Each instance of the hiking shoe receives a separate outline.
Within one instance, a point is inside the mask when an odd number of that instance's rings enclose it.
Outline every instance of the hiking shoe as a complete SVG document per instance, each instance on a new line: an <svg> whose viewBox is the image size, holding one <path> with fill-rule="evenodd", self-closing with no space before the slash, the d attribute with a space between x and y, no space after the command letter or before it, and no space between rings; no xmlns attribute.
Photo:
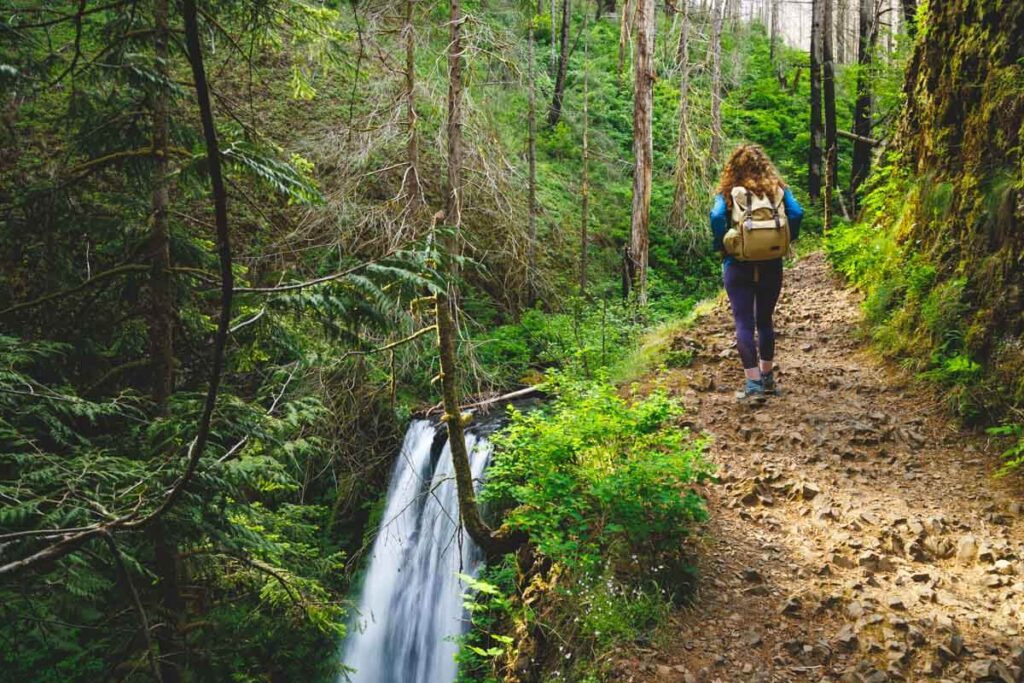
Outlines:
<svg viewBox="0 0 1024 683"><path fill-rule="evenodd" d="M778 392L772 371L766 373L762 373L762 385L764 394L769 395L777 395Z"/></svg>
<svg viewBox="0 0 1024 683"><path fill-rule="evenodd" d="M763 384L761 380L757 380L747 379L745 385L744 389L736 394L737 399L741 402L757 405L764 403L765 399L765 392Z"/></svg>

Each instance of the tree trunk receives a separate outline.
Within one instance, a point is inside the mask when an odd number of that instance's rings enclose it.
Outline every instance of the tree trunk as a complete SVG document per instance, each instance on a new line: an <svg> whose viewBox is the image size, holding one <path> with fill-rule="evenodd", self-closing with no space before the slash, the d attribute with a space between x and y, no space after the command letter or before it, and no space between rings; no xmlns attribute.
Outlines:
<svg viewBox="0 0 1024 683"><path fill-rule="evenodd" d="M149 240L150 262L150 297L149 343L152 377L151 396L157 416L167 417L169 399L173 389L174 365L173 343L174 309L170 271L169 202L169 100L165 84L169 79L169 21L167 0L155 0L153 7L155 68L160 77L154 89L152 103L153 184L152 197L152 220ZM183 677L185 644L180 637L186 619L185 606L179 589L180 561L177 548L167 537L163 523L159 522L153 527L154 564L161 610L164 616L154 634L159 651L160 678L166 683L178 683Z"/></svg>
<svg viewBox="0 0 1024 683"><path fill-rule="evenodd" d="M717 166L720 160L722 143L721 108L722 90L721 67L721 41L725 8L725 0L719 0L712 5L713 19L713 25L711 45L712 55L711 129L710 153L712 166Z"/></svg>
<svg viewBox="0 0 1024 683"><path fill-rule="evenodd" d="M469 423L470 413L463 415L459 405L455 337L456 328L452 300L447 295L438 293L435 307L440 366L440 376L445 414L441 419L447 426L449 443L455 473L461 521L472 539L488 554L492 554L495 545L493 533L483 519L476 501L469 455L465 441L464 427ZM453 7L459 0L452 0Z"/></svg>
<svg viewBox="0 0 1024 683"><path fill-rule="evenodd" d="M457 328L457 298L450 283L446 292L437 293L435 303L436 324L444 414L442 418L448 429L449 443L455 473L461 520L471 538L491 557L511 549L523 539L512 534L503 535L492 532L483 519L476 501L468 450L465 443L464 429L470 416L462 416L459 402L455 336ZM461 0L450 0L450 8L448 120L448 153L446 222L454 231L448 250L452 255L460 254L461 210L462 186L461 182L463 153L462 146L462 25Z"/></svg>
<svg viewBox="0 0 1024 683"><path fill-rule="evenodd" d="M550 0L550 54L550 66L555 66L557 56L555 42L557 33L556 26L556 0Z"/></svg>
<svg viewBox="0 0 1024 683"><path fill-rule="evenodd" d="M677 59L680 75L679 119L675 176L675 189L672 212L672 224L681 231L685 226L686 220L685 215L688 189L689 155L689 63L688 56L690 0L683 0L682 23L678 46Z"/></svg>
<svg viewBox="0 0 1024 683"><path fill-rule="evenodd" d="M620 21L620 30L617 69L617 79L621 85L621 82L626 62L625 56L627 47L629 46L631 38L634 11L632 6L639 0L623 0Z"/></svg>
<svg viewBox="0 0 1024 683"><path fill-rule="evenodd" d="M822 118L821 68L822 48L822 8L823 0L812 0L812 21L810 55L810 129L811 139L809 164L808 189L810 198L815 201L820 198L822 181L822 145L823 141Z"/></svg>
<svg viewBox="0 0 1024 683"><path fill-rule="evenodd" d="M835 52L834 59L837 64L841 64L847 62L847 47L846 34L848 22L848 4L849 0L837 0L836 4L835 27Z"/></svg>
<svg viewBox="0 0 1024 683"><path fill-rule="evenodd" d="M635 161L633 193L630 255L633 267L633 284L640 306L646 305L649 231L649 217L652 175L652 121L654 72L653 63L655 21L654 0L637 0L637 39L635 59L635 88L633 146Z"/></svg>
<svg viewBox="0 0 1024 683"><path fill-rule="evenodd" d="M908 36L913 37L916 35L916 18L917 4L916 0L902 0L902 8L906 33Z"/></svg>
<svg viewBox="0 0 1024 683"><path fill-rule="evenodd" d="M832 0L823 0L823 32L822 37L824 109L825 148L828 182L831 188L836 187L837 175L837 122L835 80L835 73L832 36L833 24Z"/></svg>
<svg viewBox="0 0 1024 683"><path fill-rule="evenodd" d="M405 195L413 206L418 206L424 203L422 188L418 173L419 155L417 129L417 117L415 97L415 32L413 21L415 0L407 0L403 32L405 47L405 90L404 94L406 107L406 161L408 165L407 175L404 182L406 188Z"/></svg>
<svg viewBox="0 0 1024 683"><path fill-rule="evenodd" d="M481 547L486 548L492 534L483 520L476 504L469 458L464 439L464 422L459 405L455 337L456 325L454 311L455 300L449 284L449 292L437 294L435 308L439 357L441 368L440 376L445 414L441 420L447 425L451 453L456 476L460 513L462 521L471 537ZM446 222L454 231L453 241L449 248L453 255L460 253L461 206L462 138L462 35L461 27L464 20L461 10L461 0L450 0L449 73L448 114L447 128L448 136L447 152L448 156Z"/></svg>
<svg viewBox="0 0 1024 683"><path fill-rule="evenodd" d="M616 0L597 0L596 7L595 20L600 20L604 15L616 13Z"/></svg>
<svg viewBox="0 0 1024 683"><path fill-rule="evenodd" d="M533 21L531 17L528 29L528 235L525 282L527 294L527 307L533 308L536 297L536 289L534 285L534 275L536 271L537 221L536 182L536 92L535 45Z"/></svg>
<svg viewBox="0 0 1024 683"><path fill-rule="evenodd" d="M571 0L563 0L563 10L560 40L559 58L553 95L547 121L549 127L554 127L559 121L561 114L567 71L569 52L569 38L571 18Z"/></svg>
<svg viewBox="0 0 1024 683"><path fill-rule="evenodd" d="M162 81L155 87L152 102L153 187L152 192L152 220L149 241L150 263L150 302L149 343L152 378L151 394L158 415L166 415L168 398L173 390L174 359L173 354L173 336L174 316L170 275L169 206L168 171L169 130L168 95L164 84L168 79L168 0L154 0L154 39L155 67Z"/></svg>
<svg viewBox="0 0 1024 683"><path fill-rule="evenodd" d="M159 665L162 681L166 683L176 683L183 680L185 665L183 654L185 645L181 637L186 622L185 605L181 595L179 578L181 566L180 555L176 546L169 541L165 523L159 519L153 526L150 534L154 549L154 567L158 580L157 585L160 597L162 617L159 626L154 625L155 634L159 653Z"/></svg>
<svg viewBox="0 0 1024 683"><path fill-rule="evenodd" d="M589 217L589 197L590 191L589 168L589 38L585 26L584 50L583 98L582 107L582 161L581 206L580 253L579 278L579 293L581 297L586 296L588 273Z"/></svg>
<svg viewBox="0 0 1024 683"><path fill-rule="evenodd" d="M776 57L779 28L779 22L780 0L772 0L771 5L770 30L770 62L774 65L776 62Z"/></svg>
<svg viewBox="0 0 1024 683"><path fill-rule="evenodd" d="M860 138L854 140L849 199L851 212L856 214L858 201L857 192L870 171L872 147L865 139L870 139L872 134L873 96L869 71L877 37L874 9L874 0L860 0L859 15L859 28L857 90L853 122L854 134Z"/></svg>
<svg viewBox="0 0 1024 683"><path fill-rule="evenodd" d="M450 11L448 61L449 74L447 136L447 154L448 158L445 218L447 224L456 230L455 243L456 255L461 251L458 233L461 227L461 212L462 190L461 173L463 152L462 145L462 106L463 90L462 77L463 63L461 26L464 20L461 11L461 0L450 0Z"/></svg>

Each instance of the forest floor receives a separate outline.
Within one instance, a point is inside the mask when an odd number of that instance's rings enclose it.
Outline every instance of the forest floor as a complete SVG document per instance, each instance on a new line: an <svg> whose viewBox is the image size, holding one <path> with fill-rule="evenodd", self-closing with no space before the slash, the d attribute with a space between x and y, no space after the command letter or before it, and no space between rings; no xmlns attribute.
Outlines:
<svg viewBox="0 0 1024 683"><path fill-rule="evenodd" d="M674 614L657 646L619 661L620 680L697 682L770 681L1020 681L1024 658L1024 522L1020 478L992 479L1000 448L983 435L959 429L933 391L916 385L907 373L871 356L858 336L859 297L838 283L820 252L803 258L788 270L777 317L780 396L757 409L738 405L734 394L741 382L728 303L724 300L673 342L675 350L693 349L695 362L657 378L683 399L695 429L711 436L709 455L718 467L719 482L706 490L712 517L695 548L702 577L692 604Z"/></svg>

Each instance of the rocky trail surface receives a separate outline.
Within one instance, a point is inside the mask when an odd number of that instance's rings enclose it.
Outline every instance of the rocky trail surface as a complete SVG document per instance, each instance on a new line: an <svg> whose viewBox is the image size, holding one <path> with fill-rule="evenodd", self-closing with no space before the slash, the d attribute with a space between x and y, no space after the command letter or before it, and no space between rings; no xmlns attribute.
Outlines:
<svg viewBox="0 0 1024 683"><path fill-rule="evenodd" d="M686 403L694 428L711 436L710 455L719 468L719 482L707 491L712 518L696 549L702 577L693 604L673 614L666 639L620 664L621 680L694 682L773 681L992 681L1020 683L1024 666L1024 522L1020 479L993 480L1000 444L958 428L933 393L916 386L906 374L870 356L857 338L859 299L836 282L821 254L812 254L789 269L777 315L780 396L757 409L738 406L734 394L741 380L728 304L725 300L673 343L676 351L693 351L694 363L660 378Z"/></svg>

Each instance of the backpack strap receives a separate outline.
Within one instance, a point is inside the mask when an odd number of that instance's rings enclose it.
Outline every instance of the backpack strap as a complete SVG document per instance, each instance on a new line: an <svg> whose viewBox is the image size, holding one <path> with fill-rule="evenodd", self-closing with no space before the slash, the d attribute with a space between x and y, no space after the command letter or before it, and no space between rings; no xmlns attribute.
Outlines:
<svg viewBox="0 0 1024 683"><path fill-rule="evenodd" d="M773 205L773 214L775 225L776 230L781 230L781 223L780 214L779 210L784 202L785 193L782 193L782 199L778 203Z"/></svg>
<svg viewBox="0 0 1024 683"><path fill-rule="evenodd" d="M745 189L746 195L745 217L744 224L748 230L752 229L752 195L749 189Z"/></svg>

